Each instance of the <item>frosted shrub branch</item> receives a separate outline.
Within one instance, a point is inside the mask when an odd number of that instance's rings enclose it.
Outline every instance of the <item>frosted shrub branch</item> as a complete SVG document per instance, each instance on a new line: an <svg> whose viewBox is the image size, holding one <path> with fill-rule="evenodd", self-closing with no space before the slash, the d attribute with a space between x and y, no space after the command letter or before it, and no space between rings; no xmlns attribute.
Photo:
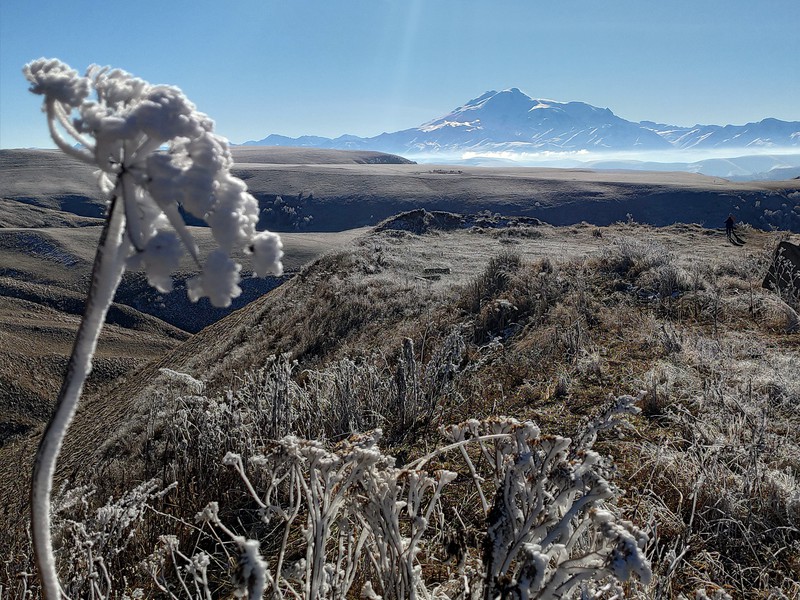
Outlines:
<svg viewBox="0 0 800 600"><path fill-rule="evenodd" d="M34 549L45 596L54 600L61 597L51 537L50 502L53 476L62 441L76 409L105 316L125 268L143 268L150 284L164 293L172 289L171 273L176 270L184 250L200 269L200 274L188 281L187 290L193 302L206 295L213 305L225 307L240 294L240 267L230 256L239 250L251 254L254 274L282 273L280 237L270 232L257 233L258 205L242 181L231 175L232 158L226 141L213 133L213 122L201 112L175 87L150 84L121 70L91 66L84 77L59 60L41 58L26 65L23 70L33 93L42 95L49 130L56 145L69 156L98 168L98 183L108 195L108 212L96 254L86 307L53 416L45 431L36 456L31 493ZM207 222L218 245L203 262L195 242L180 214L181 209Z"/></svg>
<svg viewBox="0 0 800 600"><path fill-rule="evenodd" d="M647 537L629 522L619 520L603 505L617 493L604 474L604 462L591 448L598 431L620 423L619 415L636 411L633 397L625 396L616 400L607 412L589 424L578 445L574 447L570 439L557 436L543 436L532 422L522 423L510 418L499 418L482 421L471 420L445 429L446 436L455 442L474 440L479 447L479 455L485 466L480 470L462 445L460 449L482 498L493 497L493 503L487 514L487 528L484 551L485 598L507 597L512 591L521 598L557 598L566 596L578 586L589 580L599 581L606 577L625 582L634 574L646 584L652 575L643 551ZM483 488L487 480L493 483L493 493L485 494Z"/></svg>
<svg viewBox="0 0 800 600"><path fill-rule="evenodd" d="M352 585L361 580L362 597L392 599L449 597L457 586L469 597L469 590L484 589L484 598L565 598L580 588L589 598L609 590L619 591L620 583L636 578L647 583L652 573L643 552L648 537L629 522L619 519L609 503L618 493L606 477L606 463L591 447L598 431L622 424L622 416L636 411L633 397L615 398L607 411L588 424L577 445L567 438L542 435L534 423L507 418L468 421L444 429L450 443L400 469L378 447L381 431L357 435L332 447L291 436L270 443L266 451L249 460L250 476L240 455L228 452L223 462L237 471L270 531L270 539L280 538L280 546L256 562L264 568L265 593L272 598L343 598L353 594ZM455 451L461 452L465 462L464 475L473 480L485 501L486 527L481 571L450 573L447 585L431 586L424 578L419 553L429 558L436 548L431 544L443 527L443 490L458 477L455 471L425 469L424 465ZM299 553L305 557L289 564L288 557ZM289 544L301 534L301 547Z"/></svg>
<svg viewBox="0 0 800 600"><path fill-rule="evenodd" d="M374 593L377 588L384 598L429 598L416 555L430 521L437 515L443 487L455 477L455 473L440 471L430 474L423 471L396 468L392 457L382 454L376 445L382 433L377 430L369 434L354 436L330 449L320 443L289 436L273 443L266 453L256 456L250 461L263 485L259 492L247 476L240 455L229 453L223 461L240 474L251 496L259 507L263 521L269 525L280 524L283 529L281 545L270 566L266 563L264 578L270 583L269 597L335 598L346 597L360 572L374 577L365 586ZM290 532L298 526L306 549L304 558L290 565L286 564Z"/></svg>
<svg viewBox="0 0 800 600"><path fill-rule="evenodd" d="M146 513L159 501L176 487L175 483L165 487L157 480L153 479L140 484L117 499L110 498L105 504L93 511L89 511L89 501L94 492L92 486L81 486L66 490L66 483L53 500L53 517L62 542L58 555L65 566L63 583L64 593L71 598L93 598L102 599L116 597L124 584L114 571L119 565L119 559L133 540L137 529L143 525Z"/></svg>

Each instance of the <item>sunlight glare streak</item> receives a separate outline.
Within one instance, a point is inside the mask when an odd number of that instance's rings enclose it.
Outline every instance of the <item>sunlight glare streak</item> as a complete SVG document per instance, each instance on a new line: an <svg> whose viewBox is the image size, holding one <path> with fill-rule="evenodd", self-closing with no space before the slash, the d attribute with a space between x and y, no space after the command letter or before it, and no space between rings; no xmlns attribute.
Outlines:
<svg viewBox="0 0 800 600"><path fill-rule="evenodd" d="M387 122L394 122L399 116L399 108L405 103L408 86L409 74L411 70L412 54L414 45L417 39L420 17L424 0L413 0L406 4L405 12L406 12L401 41L394 68L394 80L387 108L389 112Z"/></svg>

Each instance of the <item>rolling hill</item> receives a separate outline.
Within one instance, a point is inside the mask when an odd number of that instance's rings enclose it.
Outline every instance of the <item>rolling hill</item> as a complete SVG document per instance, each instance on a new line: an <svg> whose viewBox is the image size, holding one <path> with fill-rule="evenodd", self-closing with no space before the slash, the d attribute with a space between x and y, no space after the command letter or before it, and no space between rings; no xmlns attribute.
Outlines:
<svg viewBox="0 0 800 600"><path fill-rule="evenodd" d="M800 230L800 180L739 182L687 173L671 172L597 171L589 169L565 169L416 165L398 158L370 153L282 148L235 148L234 159L244 158L232 172L245 181L261 207L260 227L282 232L332 232L373 225L396 213L417 208L471 213L486 212L534 217L559 226L587 221L601 226L629 218L658 226L679 222L698 222L710 227L720 226L729 213L756 227ZM104 203L89 169L54 152L0 150L0 204L12 207L4 218L9 224L40 223L55 218L54 224L92 224L86 220L102 215ZM58 192L61 181L68 194Z"/></svg>

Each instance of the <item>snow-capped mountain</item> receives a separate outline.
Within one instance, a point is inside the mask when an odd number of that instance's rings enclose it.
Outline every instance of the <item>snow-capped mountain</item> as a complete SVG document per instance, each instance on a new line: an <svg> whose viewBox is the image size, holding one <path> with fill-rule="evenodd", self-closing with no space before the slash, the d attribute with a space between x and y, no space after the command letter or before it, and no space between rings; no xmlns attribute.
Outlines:
<svg viewBox="0 0 800 600"><path fill-rule="evenodd" d="M641 127L646 127L657 133L675 147L681 149L737 148L764 149L779 147L800 147L800 122L788 122L770 118L760 121L739 126L731 125L722 126L716 125L696 125L692 127L678 127L647 122L640 123Z"/></svg>
<svg viewBox="0 0 800 600"><path fill-rule="evenodd" d="M669 147L669 143L657 133L615 116L609 109L601 109L582 102L561 102L531 98L516 88L499 92L488 92L444 116L424 124L417 129L419 133L418 143L421 150L451 149L490 145L507 149L556 151L590 149L596 150L641 148L654 149Z"/></svg>
<svg viewBox="0 0 800 600"><path fill-rule="evenodd" d="M504 91L489 91L446 114L414 128L367 138L346 135L333 139L314 136L295 138L273 135L258 141L245 142L249 145L270 145L349 149L366 149L401 154L406 156L440 154L503 152L528 152L623 151L709 149L763 150L773 148L800 148L800 122L788 122L771 119L739 126L702 125L679 127L647 121L636 123L618 117L609 108L600 108L581 102L563 102L532 98L515 87Z"/></svg>

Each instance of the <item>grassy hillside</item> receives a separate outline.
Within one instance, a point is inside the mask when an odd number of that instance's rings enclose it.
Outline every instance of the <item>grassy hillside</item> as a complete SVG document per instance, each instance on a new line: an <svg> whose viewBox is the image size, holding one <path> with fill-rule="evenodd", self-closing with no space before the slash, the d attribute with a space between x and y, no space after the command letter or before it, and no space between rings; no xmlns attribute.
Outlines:
<svg viewBox="0 0 800 600"><path fill-rule="evenodd" d="M0 339L0 444L45 420L56 395L81 314L105 205L92 169L55 151L25 150L2 150L0 158ZM194 305L188 300L183 281L193 274L194 266L186 259L172 294L159 294L148 285L142 273L128 272L124 277L109 316L110 327L103 337L91 384L93 390L154 359L193 333L231 313L279 284L282 279L254 279L244 272L243 293L229 309L215 309L205 299ZM353 238L357 231L338 234L286 234L283 239L289 253L285 269L290 273L322 253ZM372 153L331 153L327 161L379 161L383 155ZM291 152L267 153L250 150L242 153L242 159L273 160L293 160ZM214 244L208 228L199 228L193 233L204 253Z"/></svg>
<svg viewBox="0 0 800 600"><path fill-rule="evenodd" d="M72 597L86 597L93 580L154 596L179 583L183 559L153 548L191 547L209 556L212 597L228 595L235 542L190 525L212 500L219 502L219 526L257 540L270 565L285 559L297 570L305 547L297 515L305 519L309 506L275 509L278 521L264 523L253 494L274 492L260 454L280 458L297 434L309 456L380 446L381 477L426 477L442 468L459 473L431 507L435 514L405 574L450 597L480 588L491 569L487 542L503 521L498 470L474 442L464 441L464 453L428 454L447 443L439 427L464 422L461 432L510 428L544 453L549 444L566 444L541 500L545 510L557 498L588 473L607 501L590 504L640 542L653 568L653 581L583 590L603 597L670 598L702 593L761 598L800 597L800 544L797 417L798 299L759 287L774 247L790 233L766 232L775 226L800 231L800 189L796 181L739 183L693 175L572 170L449 168L410 164L390 155L239 147L237 172L260 200L263 225L285 232L286 282L245 279L243 296L227 311L188 302L180 280L193 270L187 261L171 295L156 294L138 273L126 274L109 315L83 405L66 441L59 477L66 487L57 497L59 560ZM0 155L0 512L1 600L34 590L26 518L30 459L57 390L80 314L104 206L91 173L55 152L2 151ZM576 540L575 551L601 544L597 513L585 510L575 516L592 536ZM717 228L730 211L738 216L743 245L733 245ZM360 562L351 595L383 571ZM236 472L227 451L241 454L253 489ZM203 253L211 244L209 229L194 229ZM367 493L360 491L349 510L362 510ZM398 535L405 535L420 523L405 519ZM427 212L420 207L464 211L467 215ZM594 567L610 576L608 556ZM167 570L147 574L141 566L157 564ZM514 582L499 577L495 589ZM379 222L405 208L413 211Z"/></svg>
<svg viewBox="0 0 800 600"><path fill-rule="evenodd" d="M0 228L0 341L0 441L0 445L46 420L61 384L61 380L83 309L99 227L71 228L43 228ZM116 295L99 348L91 381L92 390L162 356L180 341L247 304L281 283L285 278L253 278L244 273L241 296L227 309L214 308L205 298L194 305L188 300L184 282L192 273L190 264L185 260L184 273L177 275L174 292L162 295L148 285L143 273L126 273ZM348 242L360 233L356 230L335 234L285 234L284 242L288 255L285 264L288 276L321 254ZM209 229L201 228L194 233L203 252L212 244Z"/></svg>
<svg viewBox="0 0 800 600"><path fill-rule="evenodd" d="M100 227L69 228L57 227L36 228L32 227L0 228L0 277L49 286L54 294L61 293L83 295L87 289ZM193 333L239 308L277 285L281 280L252 278L247 270L243 274L243 294L227 309L216 309L204 300L195 305L188 301L184 281L197 270L186 255L181 264L181 271L175 276L176 290L168 294L159 294L148 285L142 273L126 272L116 296L116 301L153 316L186 331ZM290 233L282 235L287 252L285 267L286 273L292 273L321 253L349 241L358 234L358 229L334 234L320 233ZM193 227L192 233L203 256L214 246L210 229ZM82 305L66 310L74 314L82 314ZM7 286L0 293L15 296ZM246 265L246 257L242 255L236 258ZM72 306L68 301L61 301L62 307Z"/></svg>
<svg viewBox="0 0 800 600"><path fill-rule="evenodd" d="M290 281L187 340L161 360L87 398L66 441L60 476L94 485L93 507L153 476L178 483L139 520L122 553L109 553L107 565L127 577L130 587L154 588L136 565L158 545L158 534L174 534L183 545L199 544L215 558L222 549L188 523L211 499L220 502L220 519L240 534L258 538L267 557L278 551L282 528L263 525L239 475L220 464L228 450L248 455L265 452L274 437L290 433L334 444L352 433L382 428L382 450L406 465L443 443L438 426L500 415L535 421L545 434L586 440L587 423L607 408L609 395L633 394L641 413L628 417L629 426L601 432L593 450L614 460L603 471L621 490L611 509L649 534L645 549L655 575L651 584L626 583L628 597L669 598L722 589L734 597L797 597L800 593L797 402L800 394L793 365L798 364L798 301L759 288L773 248L784 234L742 229L745 246L729 245L723 234L691 224L657 228L635 223L562 227L486 218L481 221L416 213L389 222L320 257ZM482 513L469 472L458 477L441 499L443 518L418 557L426 581L457 584L479 573L489 514ZM25 474L35 435L0 447L3 517L3 555L11 557L9 574L27 568L24 523ZM224 561L212 563L215 594L231 589ZM301 556L302 536L285 526L293 559ZM429 468L459 469L457 458L442 454ZM73 550L62 550L62 561L79 560ZM441 223L466 223L465 228L442 230ZM202 380L202 390L175 371ZM247 467L257 488L265 483Z"/></svg>

